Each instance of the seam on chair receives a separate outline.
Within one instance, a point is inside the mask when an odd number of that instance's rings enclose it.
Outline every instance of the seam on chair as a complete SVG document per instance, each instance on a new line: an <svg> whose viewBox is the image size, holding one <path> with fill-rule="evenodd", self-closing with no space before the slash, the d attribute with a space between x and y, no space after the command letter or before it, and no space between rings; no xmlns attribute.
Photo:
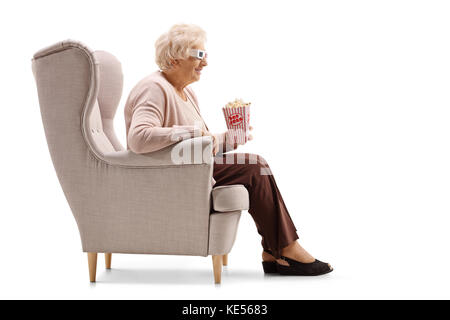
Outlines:
<svg viewBox="0 0 450 320"><path fill-rule="evenodd" d="M190 164L170 165L150 165L138 166L132 165L114 164L104 161L103 162L110 166L117 167L133 169L157 169L176 168L188 167L201 166L207 166L209 165L205 163L197 164Z"/></svg>
<svg viewBox="0 0 450 320"><path fill-rule="evenodd" d="M71 46L77 49L87 56L89 62L90 72L90 79L91 83L90 84L88 93L84 103L83 109L81 115L81 121L80 125L81 127L82 135L88 147L88 151L90 151L96 159L109 165L112 165L104 160L96 151L93 147L88 137L85 129L85 125L87 122L87 113L89 106L89 102L93 97L96 92L98 95L98 85L96 79L97 74L95 68L95 58L92 52L87 52L86 48L81 48L78 46ZM92 103L92 108L95 103L95 99Z"/></svg>
<svg viewBox="0 0 450 320"><path fill-rule="evenodd" d="M213 191L217 189L230 188L235 188L239 187L239 188L241 187L246 189L244 185L240 184L237 184L233 185L226 185L218 186L213 188Z"/></svg>
<svg viewBox="0 0 450 320"><path fill-rule="evenodd" d="M74 47L81 49L85 51L93 52L93 50L82 43L76 40L71 39L67 39L62 41L55 43L40 50L36 53L34 55L32 59L39 59L55 53L57 53L64 50L69 48Z"/></svg>

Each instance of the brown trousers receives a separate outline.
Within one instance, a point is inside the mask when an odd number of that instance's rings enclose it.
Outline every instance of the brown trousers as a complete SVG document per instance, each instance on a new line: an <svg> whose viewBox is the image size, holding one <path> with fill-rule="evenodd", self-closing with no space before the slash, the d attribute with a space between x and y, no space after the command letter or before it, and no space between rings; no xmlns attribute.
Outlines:
<svg viewBox="0 0 450 320"><path fill-rule="evenodd" d="M265 159L258 155L247 153L232 153L215 156L213 176L216 181L215 186L241 184L245 186L249 193L250 207L248 211L251 215L256 225L258 233L262 236L262 245L264 249L271 250L274 258L280 258L281 254L281 249L298 239L297 231L289 214L270 169Z"/></svg>

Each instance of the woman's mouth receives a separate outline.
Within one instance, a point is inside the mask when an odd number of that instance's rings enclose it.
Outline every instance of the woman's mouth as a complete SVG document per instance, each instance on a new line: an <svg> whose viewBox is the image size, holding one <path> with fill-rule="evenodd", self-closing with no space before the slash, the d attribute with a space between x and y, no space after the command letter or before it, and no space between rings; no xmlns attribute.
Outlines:
<svg viewBox="0 0 450 320"><path fill-rule="evenodd" d="M201 70L203 69L195 69L195 71L199 76L201 74Z"/></svg>

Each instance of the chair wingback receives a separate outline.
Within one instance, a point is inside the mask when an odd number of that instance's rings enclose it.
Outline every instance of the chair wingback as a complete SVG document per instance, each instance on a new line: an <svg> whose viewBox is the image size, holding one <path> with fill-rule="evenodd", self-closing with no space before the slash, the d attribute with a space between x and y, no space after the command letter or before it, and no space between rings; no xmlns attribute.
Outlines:
<svg viewBox="0 0 450 320"><path fill-rule="evenodd" d="M32 69L36 82L42 120L49 150L57 176L82 234L82 226L80 218L84 213L77 209L77 204L89 198L85 181L89 180L91 169L96 167L96 163L98 151L92 136L93 124L87 119L97 101L99 76L98 64L89 48L77 41L67 40L47 47L34 54L32 61Z"/></svg>
<svg viewBox="0 0 450 320"><path fill-rule="evenodd" d="M115 151L125 150L116 136L113 123L117 108L121 98L123 87L123 76L121 64L117 58L111 54L105 51L95 51L94 54L99 66L99 87L97 100L104 134L113 147Z"/></svg>

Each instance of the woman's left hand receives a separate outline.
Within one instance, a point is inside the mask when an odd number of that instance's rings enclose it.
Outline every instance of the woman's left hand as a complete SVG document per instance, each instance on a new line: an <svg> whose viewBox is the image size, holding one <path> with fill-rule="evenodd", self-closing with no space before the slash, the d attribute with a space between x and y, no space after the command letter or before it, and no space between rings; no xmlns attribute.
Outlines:
<svg viewBox="0 0 450 320"><path fill-rule="evenodd" d="M215 135L214 135L208 131L203 131L202 129L202 136L211 136L213 141L213 144L212 153L214 157L218 152L219 150L219 144Z"/></svg>

